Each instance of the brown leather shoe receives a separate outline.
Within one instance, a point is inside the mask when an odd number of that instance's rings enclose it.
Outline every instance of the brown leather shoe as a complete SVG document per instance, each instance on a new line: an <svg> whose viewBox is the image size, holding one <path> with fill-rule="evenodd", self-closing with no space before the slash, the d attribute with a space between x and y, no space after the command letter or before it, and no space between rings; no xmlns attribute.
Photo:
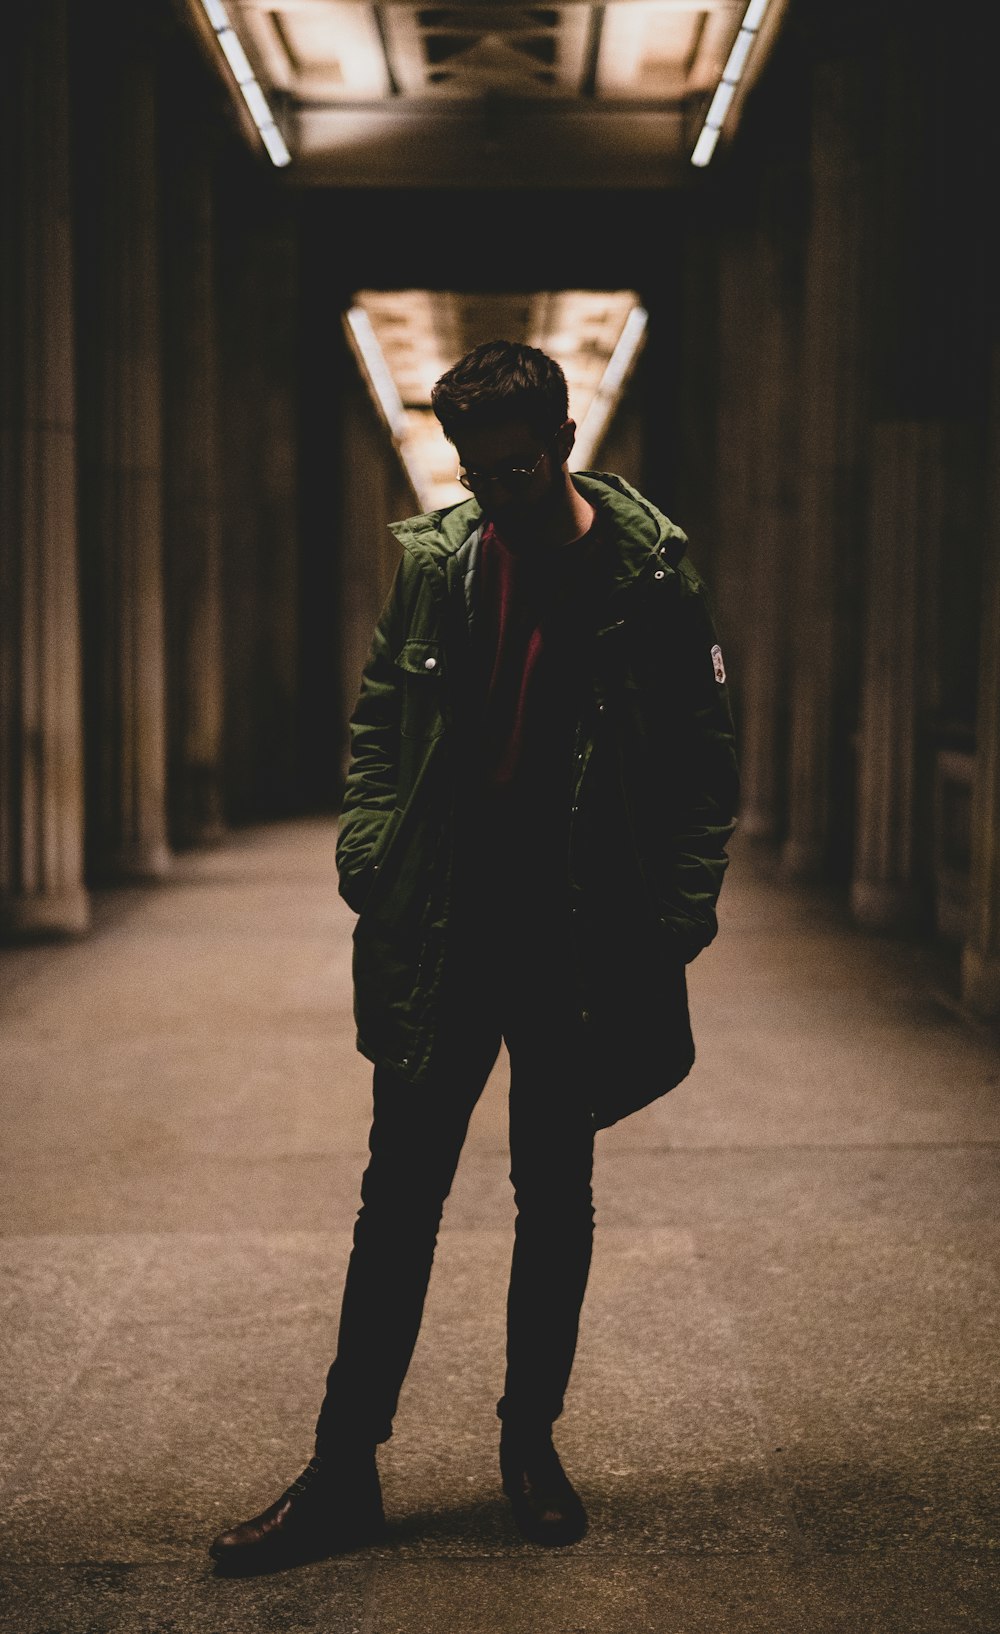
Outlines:
<svg viewBox="0 0 1000 1634"><path fill-rule="evenodd" d="M505 1428L501 1433L500 1460L503 1489L511 1502L515 1522L524 1537L533 1542L549 1546L561 1546L578 1541L588 1529L586 1511L562 1466L549 1434L525 1436Z"/></svg>
<svg viewBox="0 0 1000 1634"><path fill-rule="evenodd" d="M273 1504L259 1514L216 1536L209 1549L218 1573L229 1575L254 1575L344 1552L377 1541L385 1533L385 1520L374 1450L343 1460L313 1458L302 1473Z"/></svg>

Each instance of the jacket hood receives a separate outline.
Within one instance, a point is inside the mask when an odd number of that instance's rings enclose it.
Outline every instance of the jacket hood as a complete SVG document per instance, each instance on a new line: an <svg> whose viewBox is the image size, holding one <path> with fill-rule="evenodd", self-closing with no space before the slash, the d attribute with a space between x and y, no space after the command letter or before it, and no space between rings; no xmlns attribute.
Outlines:
<svg viewBox="0 0 1000 1634"><path fill-rule="evenodd" d="M572 472L571 479L578 490L596 509L603 534L614 546L613 594L626 588L656 567L675 574L685 554L688 540L684 532L618 474L598 472ZM475 497L450 507L417 515L389 525L405 551L414 555L426 569L447 573L449 562L483 522L483 513Z"/></svg>

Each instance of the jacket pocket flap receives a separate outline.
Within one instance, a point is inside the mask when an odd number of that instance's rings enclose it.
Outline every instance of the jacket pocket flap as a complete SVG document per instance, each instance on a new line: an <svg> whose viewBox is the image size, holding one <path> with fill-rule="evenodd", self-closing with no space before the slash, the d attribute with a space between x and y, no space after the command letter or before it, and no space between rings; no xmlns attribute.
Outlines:
<svg viewBox="0 0 1000 1634"><path fill-rule="evenodd" d="M398 667L410 674L432 677L438 675L442 668L442 655L440 643L421 639L412 639L405 642L394 658Z"/></svg>

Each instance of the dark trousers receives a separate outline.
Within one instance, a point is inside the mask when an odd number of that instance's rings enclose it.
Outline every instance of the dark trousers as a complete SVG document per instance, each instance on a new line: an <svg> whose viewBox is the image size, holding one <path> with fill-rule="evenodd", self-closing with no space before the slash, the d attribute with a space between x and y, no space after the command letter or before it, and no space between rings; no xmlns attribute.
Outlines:
<svg viewBox="0 0 1000 1634"><path fill-rule="evenodd" d="M337 1350L317 1425L318 1452L346 1442L387 1440L420 1325L443 1205L449 1192L473 1110L505 1039L511 1063L509 1102L510 1170L517 1210L507 1309L506 1377L497 1416L525 1428L549 1427L561 1411L576 1348L580 1312L590 1267L594 1225L592 1194L593 1124L582 1090L581 1025L560 914L495 896L473 904L475 923L451 974L442 1019L442 1050L429 1083L418 1088L381 1066L374 1071L374 1116L340 1318Z"/></svg>

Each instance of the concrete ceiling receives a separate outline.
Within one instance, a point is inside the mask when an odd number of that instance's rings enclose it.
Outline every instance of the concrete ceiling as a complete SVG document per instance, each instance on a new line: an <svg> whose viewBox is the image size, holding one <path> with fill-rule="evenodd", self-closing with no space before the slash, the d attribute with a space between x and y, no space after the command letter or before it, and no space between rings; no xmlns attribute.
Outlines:
<svg viewBox="0 0 1000 1634"><path fill-rule="evenodd" d="M310 187L620 188L689 186L700 174L691 156L711 106L724 146L734 138L747 92L773 49L789 0L570 0L553 6L369 4L359 0L182 0L205 48L234 97L249 140L263 155L259 131L288 184ZM560 362L568 378L571 414L581 428L574 466L588 465L612 416L642 341L645 313L629 290L475 294L387 288L357 292L347 329L366 380L425 506L461 500L455 452L443 437L428 404L432 383L477 341L502 337L537 344ZM426 221L429 258L434 258L434 219Z"/></svg>
<svg viewBox="0 0 1000 1634"><path fill-rule="evenodd" d="M559 362L567 377L571 413L579 429L571 467L588 466L618 402L642 343L644 315L634 292L563 291L530 295L437 293L424 290L358 291L353 306L367 321L360 333L356 324L348 330L366 376L404 460L421 501L430 509L469 497L457 480L458 456L443 435L429 404L433 382L466 351L483 341L506 337L540 347ZM400 401L387 402L378 385L382 359ZM365 355L365 334L369 326L380 355Z"/></svg>
<svg viewBox="0 0 1000 1634"><path fill-rule="evenodd" d="M370 4L357 0L222 0L291 154L288 179L296 184L342 186L678 186L692 180L691 152L747 11L747 0L576 0L551 6ZM738 123L742 99L772 49L786 0L769 0L722 133L729 140ZM204 0L188 0L190 13L205 33ZM229 70L217 51L221 73Z"/></svg>

